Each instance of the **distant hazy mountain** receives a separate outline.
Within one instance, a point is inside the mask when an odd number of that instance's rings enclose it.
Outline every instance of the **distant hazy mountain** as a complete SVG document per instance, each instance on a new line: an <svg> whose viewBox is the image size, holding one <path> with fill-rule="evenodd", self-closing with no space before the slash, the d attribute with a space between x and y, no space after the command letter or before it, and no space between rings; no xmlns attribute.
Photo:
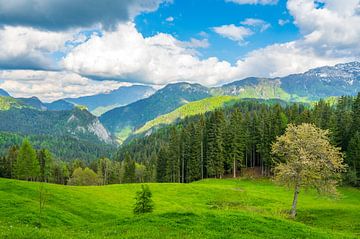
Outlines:
<svg viewBox="0 0 360 239"><path fill-rule="evenodd" d="M64 100L58 100L51 103L46 103L44 104L47 109L47 110L56 111L67 110L71 110L75 108L75 105L72 103L68 102Z"/></svg>
<svg viewBox="0 0 360 239"><path fill-rule="evenodd" d="M151 96L128 105L127 106L119 107L107 112L100 117L100 121L113 133L114 133L120 142L128 137L134 130L160 115L168 113L181 106L187 103L211 96L210 95L209 89L198 84L180 83L170 84L156 92Z"/></svg>
<svg viewBox="0 0 360 239"><path fill-rule="evenodd" d="M148 97L156 91L152 87L141 85L134 85L127 87L121 87L115 90L105 93L95 95L91 96L87 96L76 98L69 98L64 100L75 104L82 105L87 107L89 111L96 115L100 115L108 111L117 107L126 105L134 102L141 99Z"/></svg>
<svg viewBox="0 0 360 239"><path fill-rule="evenodd" d="M10 96L9 93L2 89L0 89L0 96Z"/></svg>

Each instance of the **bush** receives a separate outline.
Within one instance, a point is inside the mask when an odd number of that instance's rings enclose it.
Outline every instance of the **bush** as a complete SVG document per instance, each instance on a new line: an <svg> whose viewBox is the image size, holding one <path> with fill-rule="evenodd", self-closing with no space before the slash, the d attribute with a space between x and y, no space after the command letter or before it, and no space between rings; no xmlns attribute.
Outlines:
<svg viewBox="0 0 360 239"><path fill-rule="evenodd" d="M153 205L152 194L148 186L146 185L141 185L142 189L136 193L136 198L135 196L136 201L133 210L134 214L138 214L149 213L153 211L154 203Z"/></svg>

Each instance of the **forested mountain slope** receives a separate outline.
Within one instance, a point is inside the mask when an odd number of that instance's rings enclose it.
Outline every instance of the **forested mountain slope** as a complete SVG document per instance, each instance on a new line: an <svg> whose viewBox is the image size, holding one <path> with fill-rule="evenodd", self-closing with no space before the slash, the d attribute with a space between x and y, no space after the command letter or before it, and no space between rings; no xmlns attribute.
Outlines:
<svg viewBox="0 0 360 239"><path fill-rule="evenodd" d="M177 108L192 101L202 99L210 96L209 89L198 84L180 83L168 85L151 96L147 98L128 105L123 107L116 108L104 114L100 117L100 121L113 133L116 135L118 140L121 141L125 140L134 130L160 115L168 113Z"/></svg>

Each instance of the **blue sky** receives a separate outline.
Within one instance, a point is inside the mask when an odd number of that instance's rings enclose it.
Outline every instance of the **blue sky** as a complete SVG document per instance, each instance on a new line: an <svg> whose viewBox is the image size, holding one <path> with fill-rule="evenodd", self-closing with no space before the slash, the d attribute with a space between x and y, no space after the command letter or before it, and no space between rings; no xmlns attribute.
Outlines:
<svg viewBox="0 0 360 239"><path fill-rule="evenodd" d="M299 38L299 29L292 23L294 18L288 13L285 0L280 0L278 4L270 5L262 5L248 4L242 5L222 0L174 0L173 4L162 4L157 11L138 15L135 20L137 29L145 36L151 36L161 32L169 33L184 41L194 37L201 38L201 33L204 32L209 36L210 47L206 49L200 49L201 57L205 58L215 56L223 60L229 61L233 63L242 57L249 51L275 43L282 43L294 40ZM211 28L217 26L232 24L241 25L241 22L248 18L261 19L272 25L266 31L247 37L247 45L241 45L235 42L220 36L214 32ZM279 19L290 22L282 26L279 25ZM165 20L170 17L174 20L170 22Z"/></svg>
<svg viewBox="0 0 360 239"><path fill-rule="evenodd" d="M185 81L210 86L216 86L251 76L268 78L281 77L290 74L304 72L312 68L346 62L360 60L360 0L150 0L20 0L0 0L0 73L0 87L16 97L27 97L36 96L45 101L102 93L128 84L145 84L161 87L169 83Z"/></svg>

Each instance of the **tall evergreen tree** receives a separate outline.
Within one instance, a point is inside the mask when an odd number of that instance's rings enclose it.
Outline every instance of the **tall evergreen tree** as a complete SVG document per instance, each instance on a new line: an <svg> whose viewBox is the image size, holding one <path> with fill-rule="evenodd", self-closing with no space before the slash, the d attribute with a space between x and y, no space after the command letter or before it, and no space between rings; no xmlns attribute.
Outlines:
<svg viewBox="0 0 360 239"><path fill-rule="evenodd" d="M243 166L244 162L245 140L245 133L243 127L243 120L242 113L236 108L231 114L229 123L227 127L227 134L225 140L225 144L226 158L231 170L232 168L232 172L234 179L237 175L237 171L239 166Z"/></svg>
<svg viewBox="0 0 360 239"><path fill-rule="evenodd" d="M36 157L36 152L33 148L28 139L25 139L20 147L15 166L15 172L16 178L21 179L34 181L39 176L40 166L39 168L39 163Z"/></svg>
<svg viewBox="0 0 360 239"><path fill-rule="evenodd" d="M351 139L349 143L348 149L346 153L346 163L348 164L350 173L353 173L352 183L357 186L359 186L360 184L360 133L358 130Z"/></svg>
<svg viewBox="0 0 360 239"><path fill-rule="evenodd" d="M208 176L213 177L217 177L221 178L224 173L224 148L223 135L225 123L224 114L222 110L217 110L211 114L209 122L209 126L207 130L207 141L208 139L207 146L207 170Z"/></svg>
<svg viewBox="0 0 360 239"><path fill-rule="evenodd" d="M14 166L15 166L19 148L18 147L17 145L13 145L15 146L11 146L8 150L6 156L2 157L2 163L0 164L1 170L0 168L1 174L0 178L1 177L9 178L13 178L14 176Z"/></svg>
<svg viewBox="0 0 360 239"><path fill-rule="evenodd" d="M166 169L166 173L167 177L166 181L173 182L180 182L181 177L180 174L180 141L179 136L175 127L171 127L170 132L169 148L168 155L168 160Z"/></svg>
<svg viewBox="0 0 360 239"><path fill-rule="evenodd" d="M40 168L40 181L43 182L48 182L51 177L52 171L52 161L53 161L51 153L46 149L42 149L38 151L37 157L39 162Z"/></svg>
<svg viewBox="0 0 360 239"><path fill-rule="evenodd" d="M189 155L187 166L187 182L190 182L201 179L202 175L202 131L201 127L200 122L195 122L197 123L192 122L191 124L190 122L189 128L192 134L192 138L191 136L189 151L190 149Z"/></svg>
<svg viewBox="0 0 360 239"><path fill-rule="evenodd" d="M133 183L136 181L135 168L136 170L135 162L131 157L130 153L128 153L125 155L124 164L124 169L123 182L126 183Z"/></svg>
<svg viewBox="0 0 360 239"><path fill-rule="evenodd" d="M156 181L159 182L166 182L166 168L168 157L168 150L165 146L161 147L159 153L158 153L156 169Z"/></svg>

